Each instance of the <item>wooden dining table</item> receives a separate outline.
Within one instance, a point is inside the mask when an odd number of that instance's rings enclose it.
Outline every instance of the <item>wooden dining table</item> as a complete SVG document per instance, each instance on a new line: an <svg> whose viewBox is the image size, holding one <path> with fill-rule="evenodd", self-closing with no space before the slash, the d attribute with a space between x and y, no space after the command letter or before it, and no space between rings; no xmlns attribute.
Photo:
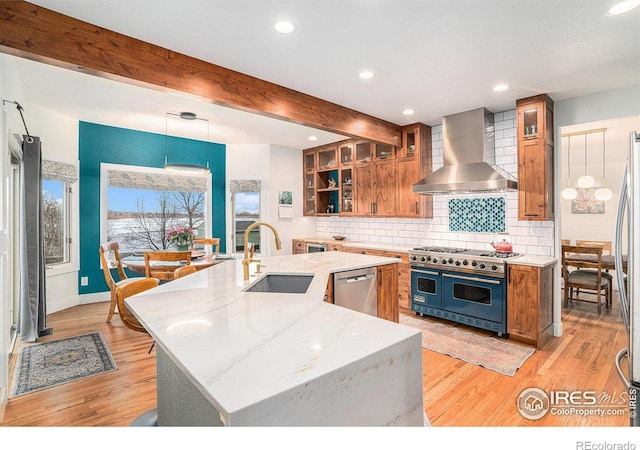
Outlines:
<svg viewBox="0 0 640 450"><path fill-rule="evenodd" d="M221 263L225 261L235 259L234 255L218 254L207 254L202 251L192 251L191 265L195 266L198 271ZM122 262L124 266L134 272L145 273L145 265L144 256L135 254L122 258ZM184 265L184 262L160 261L151 261L150 264L154 270L169 271L173 270Z"/></svg>

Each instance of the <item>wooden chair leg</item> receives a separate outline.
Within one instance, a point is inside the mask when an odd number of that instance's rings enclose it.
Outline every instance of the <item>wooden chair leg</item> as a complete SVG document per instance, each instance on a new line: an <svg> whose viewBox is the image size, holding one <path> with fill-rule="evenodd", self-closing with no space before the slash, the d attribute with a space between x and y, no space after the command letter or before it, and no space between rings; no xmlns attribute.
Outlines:
<svg viewBox="0 0 640 450"><path fill-rule="evenodd" d="M111 294L110 303L110 307L106 323L110 323L111 320L115 312L115 309L117 301L116 298L115 291L112 291Z"/></svg>

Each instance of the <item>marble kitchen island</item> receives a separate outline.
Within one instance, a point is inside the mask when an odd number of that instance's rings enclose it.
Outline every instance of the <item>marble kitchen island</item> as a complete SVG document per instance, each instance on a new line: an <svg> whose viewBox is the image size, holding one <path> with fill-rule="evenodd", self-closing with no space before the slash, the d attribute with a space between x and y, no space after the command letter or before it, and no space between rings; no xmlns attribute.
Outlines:
<svg viewBox="0 0 640 450"><path fill-rule="evenodd" d="M423 426L422 355L420 331L325 302L324 298L330 273L396 263L392 258L337 252L327 252L262 258L263 273L300 273L315 274L305 294L244 292L257 277L253 274L250 281L244 281L241 261L229 261L131 297L125 301L157 343L158 425L291 426Z"/></svg>

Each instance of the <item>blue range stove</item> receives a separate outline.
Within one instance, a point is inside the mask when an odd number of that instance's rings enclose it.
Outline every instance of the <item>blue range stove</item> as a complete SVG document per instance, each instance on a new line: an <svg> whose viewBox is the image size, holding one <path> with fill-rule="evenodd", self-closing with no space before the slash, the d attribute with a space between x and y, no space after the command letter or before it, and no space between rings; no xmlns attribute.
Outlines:
<svg viewBox="0 0 640 450"><path fill-rule="evenodd" d="M447 247L419 247L409 251L409 262L411 266L411 309L418 314L444 318L456 322L496 332L501 336L506 332L506 264L508 259L520 256L516 253L508 253Z"/></svg>

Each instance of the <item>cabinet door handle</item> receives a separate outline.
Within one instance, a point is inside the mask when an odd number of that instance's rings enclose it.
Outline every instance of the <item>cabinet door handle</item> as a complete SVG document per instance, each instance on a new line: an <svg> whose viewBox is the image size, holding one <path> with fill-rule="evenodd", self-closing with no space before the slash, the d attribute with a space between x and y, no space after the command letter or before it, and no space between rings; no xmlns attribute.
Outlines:
<svg viewBox="0 0 640 450"><path fill-rule="evenodd" d="M419 208L417 200L415 203L415 213L418 214L419 214Z"/></svg>
<svg viewBox="0 0 640 450"><path fill-rule="evenodd" d="M530 217L537 217L540 215L538 214L527 213L526 215L525 213L525 216Z"/></svg>

